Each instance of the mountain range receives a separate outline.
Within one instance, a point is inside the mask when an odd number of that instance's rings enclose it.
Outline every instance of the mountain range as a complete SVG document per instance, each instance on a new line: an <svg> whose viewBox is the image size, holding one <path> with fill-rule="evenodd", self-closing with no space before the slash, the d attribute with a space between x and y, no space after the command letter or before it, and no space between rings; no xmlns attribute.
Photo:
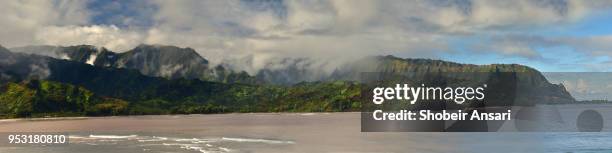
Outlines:
<svg viewBox="0 0 612 153"><path fill-rule="evenodd" d="M224 82L257 83L254 77L250 77L246 72L237 72L227 69L222 66L210 66L207 60L202 57L194 50L190 48L181 48L173 46L151 45L140 45L131 50L122 53L118 53L107 50L106 48L87 45L81 45L77 46L70 46L66 47L58 46L28 46L9 49L19 53L24 53L36 55L49 56L58 59L62 59L84 63L95 66L104 67L134 69L147 76L162 77L172 79L180 78L195 79Z"/></svg>
<svg viewBox="0 0 612 153"><path fill-rule="evenodd" d="M509 72L522 74L517 77L516 89L521 98L516 100L522 105L557 103L566 103L574 100L561 84L550 84L543 75L535 69L516 64L474 65L427 59L407 59L390 56L374 56L350 61L339 66L330 74L322 73L315 69L304 67L312 67L312 61L306 58L280 60L284 68L270 69L264 68L253 74L230 68L223 64L213 66L193 49L159 45L141 45L122 53L117 53L104 48L86 45L64 47L60 46L30 46L7 49L0 46L0 92L0 107L8 108L0 111L0 117L22 117L48 115L60 116L67 115L115 115L193 113L245 112L314 111L359 111L361 90L366 87L360 78L366 71L384 74L414 74L419 79L427 79L427 73L472 73L493 74ZM74 101L72 97L94 97ZM49 85L57 88L51 88L62 92L51 92ZM79 109L60 109L66 106Z"/></svg>

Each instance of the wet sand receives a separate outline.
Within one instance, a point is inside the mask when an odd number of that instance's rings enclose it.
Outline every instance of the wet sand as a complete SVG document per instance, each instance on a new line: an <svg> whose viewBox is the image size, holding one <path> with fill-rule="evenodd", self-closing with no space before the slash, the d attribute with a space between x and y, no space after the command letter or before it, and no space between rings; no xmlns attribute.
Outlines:
<svg viewBox="0 0 612 153"><path fill-rule="evenodd" d="M259 148L253 151L271 152L402 152L424 150L430 150L436 152L447 152L456 146L449 145L441 146L437 144L437 140L430 138L438 134L413 134L409 135L400 133L360 133L360 118L359 113L331 113L279 114L230 114L208 115L173 115L151 116L105 117L82 118L62 120L47 120L0 122L0 132L57 132L80 133L84 132L99 133L144 133L160 135L175 134L196 137L228 137L251 138L296 141L295 145L285 146L280 150L273 148Z"/></svg>
<svg viewBox="0 0 612 153"><path fill-rule="evenodd" d="M123 117L103 117L31 120L8 120L0 121L0 132L66 132L71 135L71 144L67 146L46 148L42 147L33 147L29 148L19 147L0 148L0 153L4 149L11 152L36 152L40 151L49 152L108 152L109 148L116 152L298 152L558 152L568 146L558 146L574 139L578 142L589 141L590 138L584 138L582 134L575 135L563 133L534 133L530 132L520 133L437 133L415 132L396 132L392 133L382 132L365 133L360 131L360 113L303 113L299 114L285 113L248 113L246 114L182 115L129 116ZM612 151L602 146L612 146L612 143L605 143L598 146L581 145L579 149L599 148L605 151ZM593 138L610 142L610 133L596 133ZM205 150L213 146L218 149L212 150ZM162 145L166 148L148 146ZM185 143L179 140L186 140L190 143ZM175 143L180 146L174 147Z"/></svg>

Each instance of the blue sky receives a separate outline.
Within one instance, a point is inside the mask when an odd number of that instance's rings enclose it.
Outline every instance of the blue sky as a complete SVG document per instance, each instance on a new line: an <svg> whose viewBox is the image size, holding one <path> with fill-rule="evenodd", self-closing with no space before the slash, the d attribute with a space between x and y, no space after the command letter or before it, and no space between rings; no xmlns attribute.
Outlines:
<svg viewBox="0 0 612 153"><path fill-rule="evenodd" d="M213 63L248 61L245 70L252 71L267 65L275 59L289 57L300 58L305 57L321 61L320 66L333 67L345 61L373 55L394 55L406 58L432 58L473 64L516 63L530 66L545 72L596 72L612 70L612 1L523 0L512 1L498 0L443 0L419 1L387 0L383 1L367 0L294 1L274 0L179 0L175 1L139 0L98 0L76 1L67 0L37 1L0 0L0 24L0 44L9 47L29 45L70 45L89 44L107 48L119 52L128 50L141 43L172 45L193 48Z"/></svg>
<svg viewBox="0 0 612 153"><path fill-rule="evenodd" d="M591 56L577 48L560 44L546 47L538 46L532 46L533 49L545 59L531 59L518 56L501 56L497 54L489 54L485 53L479 54L474 54L466 47L473 43L477 43L483 41L482 39L487 39L482 36L471 36L468 38L461 38L450 40L454 47L459 53L441 54L441 59L465 63L481 64L500 63L518 63L531 66L541 71L548 72L608 72L612 69L609 68L610 56ZM543 37L573 37L582 38L594 36L607 36L612 34L612 10L601 10L581 19L571 23L559 25L553 25L526 30L518 31L520 33L531 35L537 35Z"/></svg>

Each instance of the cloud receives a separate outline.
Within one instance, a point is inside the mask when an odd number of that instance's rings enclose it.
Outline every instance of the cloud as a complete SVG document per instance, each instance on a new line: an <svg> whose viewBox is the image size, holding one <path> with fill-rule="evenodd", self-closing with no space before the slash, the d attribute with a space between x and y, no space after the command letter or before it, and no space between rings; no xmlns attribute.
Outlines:
<svg viewBox="0 0 612 153"><path fill-rule="evenodd" d="M536 48L544 46L553 46L552 43L545 39L538 36L509 34L505 34L503 35L479 36L476 41L471 41L468 47L469 52L476 53L493 53L501 55L507 57L516 57L528 59L533 60L543 60L543 58L537 50Z"/></svg>
<svg viewBox="0 0 612 153"><path fill-rule="evenodd" d="M494 47L505 46L500 44L510 44L510 46L521 47L525 48L525 50L529 50L524 52L529 54L523 55L529 58L530 52L535 52L535 48L543 48L566 47L570 48L578 52L595 57L602 56L612 56L612 35L579 36L564 35L560 36L547 36L524 34L508 34L504 35L498 35L490 37L491 41L480 41L486 43L494 43L486 46ZM515 55L522 55L519 53ZM497 50L503 50L502 48Z"/></svg>
<svg viewBox="0 0 612 153"><path fill-rule="evenodd" d="M568 37L554 38L556 42L557 42L561 45L566 45L571 47L582 52L590 54L594 56L608 56L608 57L612 56L612 35L602 35L598 36L576 37Z"/></svg>
<svg viewBox="0 0 612 153"><path fill-rule="evenodd" d="M473 26L486 28L490 27L529 26L548 25L558 23L569 22L574 21L584 16L587 10L582 2L578 1L548 0L537 1L539 0L500 1L478 0L473 2L472 14L469 19L469 25Z"/></svg>
<svg viewBox="0 0 612 153"><path fill-rule="evenodd" d="M432 57L435 52L448 50L444 40L439 35L405 28L400 24L395 24L392 18L378 19L387 15L376 1L342 1L300 1L260 2L264 3L282 3L282 11L271 9L253 9L253 3L244 4L239 1L183 1L177 2L158 1L160 11L155 16L157 25L149 31L147 43L168 43L174 45L194 47L203 55L213 61L223 59L238 57L254 57L253 70L262 67L268 59L283 57L311 57L319 59L351 59L367 55L395 54L400 53L417 57ZM204 7L210 9L200 9Z"/></svg>
<svg viewBox="0 0 612 153"><path fill-rule="evenodd" d="M47 1L25 1L9 0L7 1L0 1L0 28L0 43L6 46L11 47L34 44L36 42L33 37L38 29L53 25L61 26L62 25L71 25L86 24L88 21L88 17L89 13L85 10L84 1L69 0Z"/></svg>
<svg viewBox="0 0 612 153"><path fill-rule="evenodd" d="M113 26L91 25L93 26L50 26L42 28L35 33L35 40L44 44L53 45L69 46L70 45L80 45L85 44L97 46L102 46L115 51L125 51L130 49L142 42L142 36L138 33L131 31L125 31Z"/></svg>
<svg viewBox="0 0 612 153"><path fill-rule="evenodd" d="M154 1L159 9L153 20L156 24L148 32L146 43L165 43L196 48L201 54L215 61L235 57L249 57L264 62L276 57L307 57L339 59L353 59L359 56L388 54L401 55L405 57L427 57L434 58L441 54L456 51L449 47L449 41L466 35L483 36L522 32L559 24L567 24L576 22L593 10L610 4L599 4L592 2L549 0L492 1L488 0L441 1L398 1L335 0L331 1L170 1ZM530 59L542 58L529 42L505 40L492 40L491 43L480 43L479 49L496 54L523 57ZM267 64L252 62L252 70Z"/></svg>
<svg viewBox="0 0 612 153"><path fill-rule="evenodd" d="M572 46L596 55L609 55L609 37L594 37L587 39L529 37L537 42L521 41L517 35L530 35L530 32L548 28L551 26L573 24L593 12L610 8L611 2L595 1L534 0L505 1L501 0L449 0L415 1L391 0L380 1L368 0L314 0L310 1L256 0L229 0L225 1L207 0L179 0L175 1L155 0L153 1L132 1L123 3L98 1L2 1L0 7L0 20L9 22L0 22L0 43L10 47L29 44L55 44L59 45L90 44L101 46L120 51L133 47L140 43L174 45L194 48L213 63L239 61L247 59L248 63L241 68L253 72L267 65L272 61L286 57L300 58L304 57L340 63L344 60L353 60L361 56L391 54L406 57L418 57L435 58L442 54L457 52L451 45L451 41L466 37L476 37L483 38L471 48L482 52L533 59L542 59L536 47L564 44Z"/></svg>

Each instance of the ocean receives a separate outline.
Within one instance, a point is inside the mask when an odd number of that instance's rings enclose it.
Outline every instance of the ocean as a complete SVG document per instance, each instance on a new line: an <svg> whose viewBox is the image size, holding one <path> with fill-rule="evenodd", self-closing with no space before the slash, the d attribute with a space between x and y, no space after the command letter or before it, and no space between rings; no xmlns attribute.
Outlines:
<svg viewBox="0 0 612 153"><path fill-rule="evenodd" d="M168 115L71 118L0 120L0 132L5 133L32 132L63 132L69 135L69 145L26 146L6 145L0 147L0 153L37 153L41 152L54 153L181 153L267 152L274 153L299 152L307 153L314 152L344 153L431 152L473 152L478 153L501 152L558 152L562 153L601 152L612 152L612 135L611 131L595 132L480 132L458 133L426 132L360 132L360 113L248 113L244 114L182 115ZM564 109L579 109L584 106L572 106Z"/></svg>

